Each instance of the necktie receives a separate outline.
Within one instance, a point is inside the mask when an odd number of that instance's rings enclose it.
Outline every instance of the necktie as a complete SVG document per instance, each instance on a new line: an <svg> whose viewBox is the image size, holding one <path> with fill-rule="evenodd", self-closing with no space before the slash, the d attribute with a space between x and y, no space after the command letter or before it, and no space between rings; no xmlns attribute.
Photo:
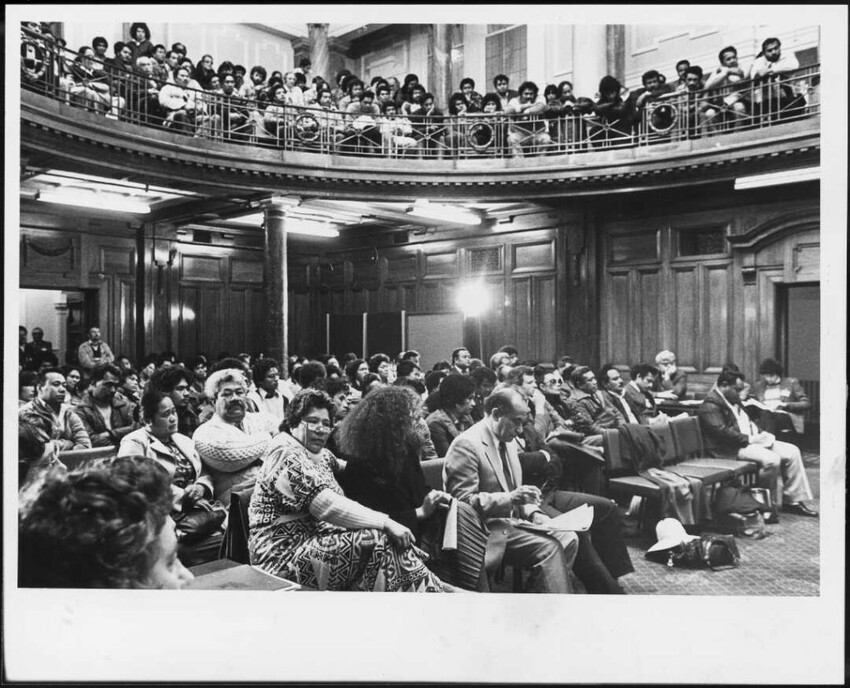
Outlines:
<svg viewBox="0 0 850 688"><path fill-rule="evenodd" d="M507 451L505 442L499 442L499 452L505 477L509 492L514 490L516 486L512 476L508 459Z"/></svg>

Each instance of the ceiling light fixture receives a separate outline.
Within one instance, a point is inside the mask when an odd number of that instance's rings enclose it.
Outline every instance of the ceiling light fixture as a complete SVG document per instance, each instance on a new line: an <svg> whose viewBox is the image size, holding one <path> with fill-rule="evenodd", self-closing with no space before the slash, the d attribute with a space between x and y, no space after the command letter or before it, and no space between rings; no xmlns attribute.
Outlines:
<svg viewBox="0 0 850 688"><path fill-rule="evenodd" d="M288 218L285 222L286 226L286 230L288 234L296 234L320 237L335 238L339 236L339 231L331 223L325 222ZM232 224L245 225L261 228L264 220L264 213L255 213L237 218L233 218L227 221Z"/></svg>
<svg viewBox="0 0 850 688"><path fill-rule="evenodd" d="M151 209L149 205L138 201L115 197L111 198L101 194L78 189L71 193L66 191L60 192L43 191L38 193L36 199L43 202L94 209L135 214L149 214Z"/></svg>
<svg viewBox="0 0 850 688"><path fill-rule="evenodd" d="M442 220L452 224L477 225L481 225L481 217L477 214L461 207L433 204L428 201L419 199L411 206L406 209L407 214L432 219Z"/></svg>
<svg viewBox="0 0 850 688"><path fill-rule="evenodd" d="M743 190L778 185L810 181L816 181L820 179L820 166L814 167L796 169L737 178L735 179L734 190Z"/></svg>

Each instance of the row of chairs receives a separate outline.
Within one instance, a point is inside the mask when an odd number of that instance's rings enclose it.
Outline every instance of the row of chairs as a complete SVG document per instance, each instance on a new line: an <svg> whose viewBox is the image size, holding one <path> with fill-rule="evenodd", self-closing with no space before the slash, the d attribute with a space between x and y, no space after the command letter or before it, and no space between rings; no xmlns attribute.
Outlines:
<svg viewBox="0 0 850 688"><path fill-rule="evenodd" d="M671 419L667 424L652 427L651 431L660 438L664 449L662 464L665 470L687 477L700 479L713 491L718 485L733 481L739 481L744 484L754 484L759 467L755 462L732 459L706 457L701 430L697 417ZM608 430L603 432L603 445L608 471L608 490L614 496L619 495L640 500L638 526L644 528L646 507L648 500L660 500L661 490L658 485L636 474L633 466L621 445L619 430Z"/></svg>

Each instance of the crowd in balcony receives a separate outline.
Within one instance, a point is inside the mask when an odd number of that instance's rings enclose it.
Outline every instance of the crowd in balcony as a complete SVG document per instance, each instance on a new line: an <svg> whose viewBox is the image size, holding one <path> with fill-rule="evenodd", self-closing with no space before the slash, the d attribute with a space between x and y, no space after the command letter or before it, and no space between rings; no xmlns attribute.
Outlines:
<svg viewBox="0 0 850 688"><path fill-rule="evenodd" d="M605 431L647 442L654 428L668 424L689 395L688 380L671 351L661 351L653 362L633 365L628 384L613 364L595 370L564 355L554 362L521 360L516 348L506 344L485 363L460 345L425 373L415 349L398 354L295 356L281 362L260 354L220 352L215 360L202 353L181 360L172 352L148 355L136 365L126 356L114 354L96 326L62 369L41 331L30 343L22 326L20 346L19 471L20 585L50 587L181 587L193 579L184 566L218 557L233 494L248 502L248 556L254 566L312 589L427 592L488 591L498 584L503 564L526 570L525 590L538 592L623 594L619 579L634 570L623 539L619 508L607 491ZM811 405L802 387L771 359L760 366L760 379L750 388L736 365L728 364L700 404L697 416L708 446L718 456L758 465L758 484L773 496L768 522L778 523L779 510L816 518L800 450L793 443L797 417ZM674 516L691 534L714 526L707 485L692 474L667 471L647 450L639 473L663 486L661 516ZM548 530L547 523L561 514L593 507L588 530ZM73 459L100 447L105 455L87 465ZM758 412L742 403L748 396L759 401Z"/></svg>
<svg viewBox="0 0 850 688"><path fill-rule="evenodd" d="M684 58L675 65L677 79L669 82L661 71L651 69L642 75L642 87L629 90L614 76L604 75L597 86L566 81L541 87L529 80L514 88L504 73L492 77L492 90L482 95L473 79L465 76L445 104L412 73L403 79L375 76L368 84L347 69L338 71L332 81L311 72L311 62L305 58L296 69L281 73L256 64L250 68L206 54L193 61L183 43L155 44L145 23L133 23L128 40L115 43L110 57L108 40L99 36L73 54L67 51L64 40L51 34L49 24L22 23L22 86L54 94L70 103L118 119L167 128L189 135L314 150L405 156L497 153L516 156L577 150L632 141L641 134L664 137L675 125L687 138L724 131L759 122L803 115L818 75L795 76L800 66L794 55L784 51L778 38L767 38L748 70L738 63L737 49L730 45L719 52L717 68L704 69Z"/></svg>

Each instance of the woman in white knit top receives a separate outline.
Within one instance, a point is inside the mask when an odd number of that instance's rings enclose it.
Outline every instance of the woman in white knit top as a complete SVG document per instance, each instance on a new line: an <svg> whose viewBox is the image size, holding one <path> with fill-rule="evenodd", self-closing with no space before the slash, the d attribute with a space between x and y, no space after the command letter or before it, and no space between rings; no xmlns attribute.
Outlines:
<svg viewBox="0 0 850 688"><path fill-rule="evenodd" d="M345 464L325 448L333 416L333 403L326 393L307 388L296 395L288 410L289 433L283 432L275 438L266 456L250 502L249 517L251 563L269 573L283 576L305 586L321 590L440 592L450 589L426 568L413 544L412 531L381 513L367 508L345 497L333 474L345 469Z"/></svg>

